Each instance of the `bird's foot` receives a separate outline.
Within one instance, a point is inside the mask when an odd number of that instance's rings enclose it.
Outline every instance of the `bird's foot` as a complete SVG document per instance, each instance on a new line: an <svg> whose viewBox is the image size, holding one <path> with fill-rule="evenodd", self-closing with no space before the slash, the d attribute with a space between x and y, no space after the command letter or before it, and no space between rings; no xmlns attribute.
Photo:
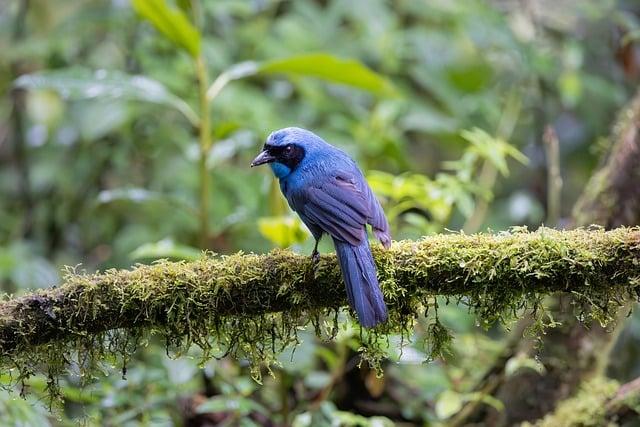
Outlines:
<svg viewBox="0 0 640 427"><path fill-rule="evenodd" d="M311 255L311 258L314 266L317 265L320 260L320 253L315 248Z"/></svg>

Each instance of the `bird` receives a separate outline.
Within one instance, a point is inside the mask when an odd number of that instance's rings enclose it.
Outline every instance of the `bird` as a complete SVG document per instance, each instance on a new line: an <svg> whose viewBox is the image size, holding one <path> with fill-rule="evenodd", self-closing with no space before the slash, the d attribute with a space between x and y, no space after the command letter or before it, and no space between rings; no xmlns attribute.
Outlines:
<svg viewBox="0 0 640 427"><path fill-rule="evenodd" d="M315 266L319 259L318 244L324 234L328 234L333 241L350 305L355 311L359 322L364 328L371 328L386 321L388 316L387 308L377 278L377 271L370 248L366 225L370 225L374 234L387 250L392 244L388 221L381 206L354 160L347 153L325 141L311 131L296 127L289 127L274 131L268 137L262 149L250 166L269 164L291 209L296 212L314 237L315 245L311 256Z"/></svg>

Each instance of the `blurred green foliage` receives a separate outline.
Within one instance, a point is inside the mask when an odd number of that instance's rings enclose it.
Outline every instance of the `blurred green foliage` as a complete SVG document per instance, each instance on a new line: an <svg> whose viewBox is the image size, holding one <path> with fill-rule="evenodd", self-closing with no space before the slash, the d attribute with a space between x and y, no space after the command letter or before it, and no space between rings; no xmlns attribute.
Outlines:
<svg viewBox="0 0 640 427"><path fill-rule="evenodd" d="M352 154L364 169L375 192L381 197L396 239L414 238L448 228L472 230L520 225L538 226L544 219L546 192L543 129L552 124L558 135L564 184L562 214L567 215L596 161L616 111L638 82L627 48L639 40L638 6L630 1L507 2L484 0L445 1L231 0L213 2L149 0L75 1L10 1L0 9L0 275L0 283L8 293L57 284L61 266L81 264L87 270L121 267L157 258L194 259L202 247L216 252L265 251L276 245L310 253L312 244L299 220L289 213L269 172L250 170L248 164L271 130L292 125L307 127ZM198 367L196 353L177 359L166 357L162 342L143 343L122 380L115 370L89 382L70 376L63 386L63 409L49 415L38 402L21 400L14 394L1 394L3 425L68 425L84 419L90 425L171 425L197 420L234 425L388 425L379 416L421 424L441 423L472 399L499 408L499 403L468 392L501 347L501 330L482 331L461 308L440 303L438 318L457 333L449 359L424 365L427 350L421 344L434 310L422 317L412 343L399 352L396 337L389 337L389 363L383 378L356 366L357 330L346 322L334 343L318 343L311 332L262 386L251 381L246 365L224 359ZM535 363L514 360L513 369L530 369ZM25 386L36 391L46 388L36 377Z"/></svg>

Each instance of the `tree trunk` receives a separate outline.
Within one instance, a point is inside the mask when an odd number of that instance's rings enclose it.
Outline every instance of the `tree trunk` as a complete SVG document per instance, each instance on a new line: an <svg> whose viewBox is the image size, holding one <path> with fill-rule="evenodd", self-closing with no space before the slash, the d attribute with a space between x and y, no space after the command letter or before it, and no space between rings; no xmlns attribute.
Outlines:
<svg viewBox="0 0 640 427"><path fill-rule="evenodd" d="M559 402L573 395L583 381L603 372L611 350L631 306L622 307L619 317L619 324L617 330L607 329L596 322L586 325L573 315L571 307L577 303L574 298L565 295L554 297L549 305L554 308L554 318L562 323L561 327L550 329L539 344L530 339L511 340L511 345L483 381L483 385L494 383L491 393L505 404L505 410L501 412L488 408L471 411L471 415L461 420L461 424L481 421L489 425L513 425L523 421L537 420L555 409ZM640 91L620 114L612 132L612 147L598 171L592 176L574 209L573 222L575 226L600 225L608 229L623 225L631 226L640 223ZM542 374L529 370L523 370L508 377L505 376L504 365L509 358L521 354L536 358L546 368ZM519 325L515 330L522 331L524 325ZM525 318L521 323L529 321Z"/></svg>

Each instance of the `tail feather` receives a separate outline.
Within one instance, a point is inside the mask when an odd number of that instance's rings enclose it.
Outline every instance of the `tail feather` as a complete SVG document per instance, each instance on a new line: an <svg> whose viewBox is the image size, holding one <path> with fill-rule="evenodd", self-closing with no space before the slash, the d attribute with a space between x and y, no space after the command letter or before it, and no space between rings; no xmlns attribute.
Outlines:
<svg viewBox="0 0 640 427"><path fill-rule="evenodd" d="M370 249L369 244L366 240L358 246L354 246L349 243L333 239L345 284L349 302L356 312L360 323L365 327L372 327L387 320L387 309L379 285L376 274L376 269Z"/></svg>

